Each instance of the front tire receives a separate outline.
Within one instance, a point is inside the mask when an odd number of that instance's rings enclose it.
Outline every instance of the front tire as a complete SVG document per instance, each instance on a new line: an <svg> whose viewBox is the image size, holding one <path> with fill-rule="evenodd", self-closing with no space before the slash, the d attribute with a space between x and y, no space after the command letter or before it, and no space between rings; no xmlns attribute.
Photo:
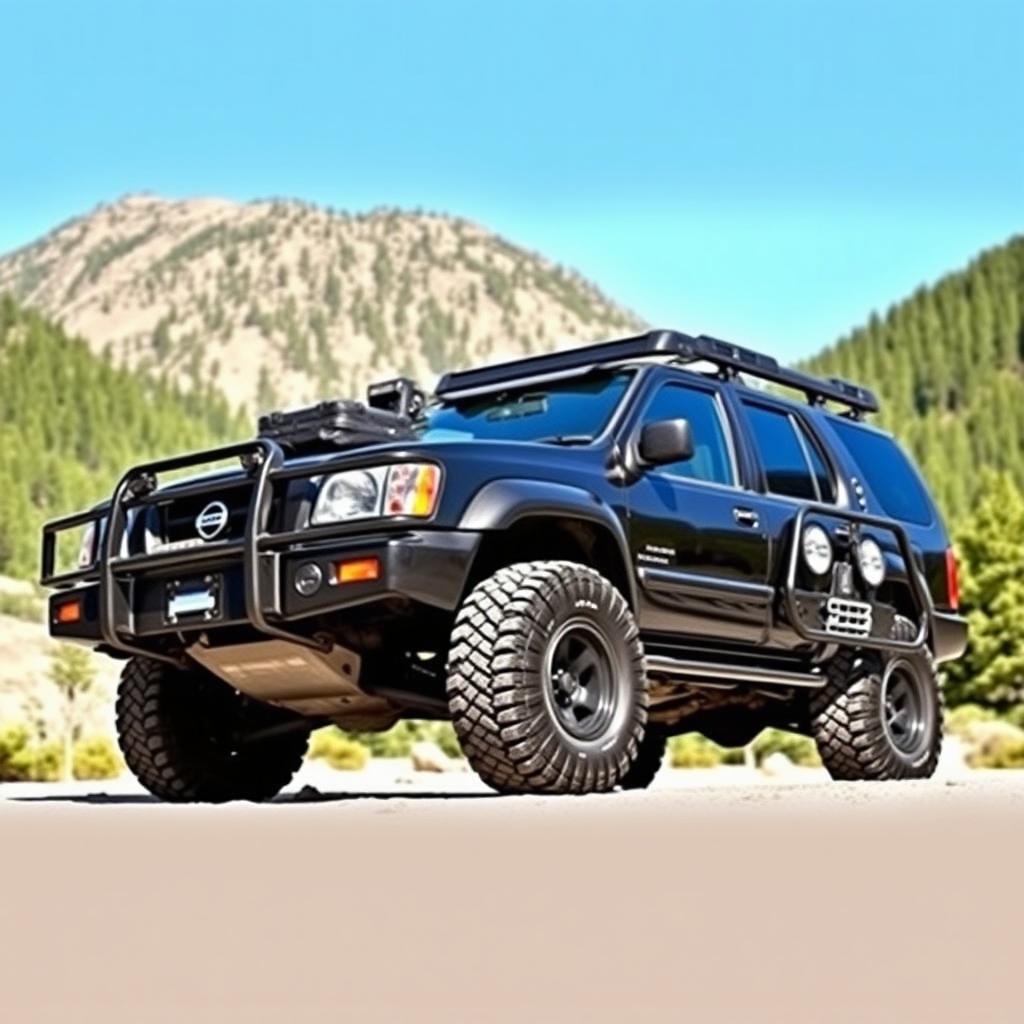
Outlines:
<svg viewBox="0 0 1024 1024"><path fill-rule="evenodd" d="M924 653L896 654L885 661L848 652L838 655L828 669L829 683L810 698L811 731L823 763L834 780L893 780L930 778L937 765L942 745L942 698L932 661Z"/></svg>
<svg viewBox="0 0 1024 1024"><path fill-rule="evenodd" d="M578 794L612 790L625 778L636 758L646 725L648 697L642 649L636 624L623 596L598 572L576 563L547 561L517 564L500 570L472 590L457 615L448 662L448 698L454 726L468 760L482 779L499 792L566 793Z"/></svg>
<svg viewBox="0 0 1024 1024"><path fill-rule="evenodd" d="M622 778L619 785L624 790L640 790L649 788L663 765L667 748L667 736L660 730L649 726L639 746L637 757L626 774Z"/></svg>
<svg viewBox="0 0 1024 1024"><path fill-rule="evenodd" d="M264 801L274 797L290 780L300 766L308 744L309 729L297 728L246 744L246 736L295 721L293 715L242 696L225 683L197 668L179 670L165 663L143 658L132 658L123 671L117 697L117 735L126 764L143 786L158 798L171 802L222 802L232 800Z"/></svg>

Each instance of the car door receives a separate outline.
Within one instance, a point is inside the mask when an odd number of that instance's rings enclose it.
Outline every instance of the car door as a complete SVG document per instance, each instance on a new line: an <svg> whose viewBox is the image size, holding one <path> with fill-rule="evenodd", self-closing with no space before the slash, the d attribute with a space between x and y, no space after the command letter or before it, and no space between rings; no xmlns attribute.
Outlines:
<svg viewBox="0 0 1024 1024"><path fill-rule="evenodd" d="M826 457L824 448L802 415L790 407L767 398L744 396L737 404L743 415L744 427L751 448L759 463L761 494L751 495L751 504L758 515L770 544L769 579L782 580L792 524L801 507L811 504L834 504L836 497L835 471Z"/></svg>
<svg viewBox="0 0 1024 1024"><path fill-rule="evenodd" d="M739 482L732 427L716 382L698 382L680 376L662 380L650 394L630 432L631 455L638 467L628 492L629 542L640 585L640 627L646 631L749 643L762 641L768 629L772 592L767 584L768 546L760 518ZM689 422L694 444L693 457L680 463L644 468L638 457L640 435L645 424L681 417Z"/></svg>

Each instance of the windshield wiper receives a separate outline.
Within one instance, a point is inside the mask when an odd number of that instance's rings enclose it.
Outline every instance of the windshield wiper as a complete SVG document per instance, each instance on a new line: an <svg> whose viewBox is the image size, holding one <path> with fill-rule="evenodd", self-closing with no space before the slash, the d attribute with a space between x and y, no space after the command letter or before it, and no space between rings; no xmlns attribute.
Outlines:
<svg viewBox="0 0 1024 1024"><path fill-rule="evenodd" d="M586 445L591 443L594 439L593 435L583 434L563 434L548 436L536 439L536 443L542 443L566 446Z"/></svg>

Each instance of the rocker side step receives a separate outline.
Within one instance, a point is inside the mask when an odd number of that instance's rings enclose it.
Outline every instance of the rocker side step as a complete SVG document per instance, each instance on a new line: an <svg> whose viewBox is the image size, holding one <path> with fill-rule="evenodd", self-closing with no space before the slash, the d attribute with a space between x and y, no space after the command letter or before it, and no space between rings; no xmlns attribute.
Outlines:
<svg viewBox="0 0 1024 1024"><path fill-rule="evenodd" d="M742 684L813 688L821 688L827 681L822 674L789 671L741 665L679 659L663 655L646 655L647 673L684 680L692 685L718 687Z"/></svg>

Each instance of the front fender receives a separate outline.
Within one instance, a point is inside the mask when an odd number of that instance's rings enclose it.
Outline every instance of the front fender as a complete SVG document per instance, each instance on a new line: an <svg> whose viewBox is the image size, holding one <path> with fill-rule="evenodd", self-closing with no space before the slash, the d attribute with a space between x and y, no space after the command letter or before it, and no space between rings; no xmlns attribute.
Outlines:
<svg viewBox="0 0 1024 1024"><path fill-rule="evenodd" d="M584 520L605 528L613 537L622 560L629 588L628 598L632 607L636 607L637 595L626 533L621 519L606 501L585 488L548 481L510 478L491 482L480 489L471 500L459 522L459 529L477 531L498 531L507 529L524 518L536 516L550 516Z"/></svg>

